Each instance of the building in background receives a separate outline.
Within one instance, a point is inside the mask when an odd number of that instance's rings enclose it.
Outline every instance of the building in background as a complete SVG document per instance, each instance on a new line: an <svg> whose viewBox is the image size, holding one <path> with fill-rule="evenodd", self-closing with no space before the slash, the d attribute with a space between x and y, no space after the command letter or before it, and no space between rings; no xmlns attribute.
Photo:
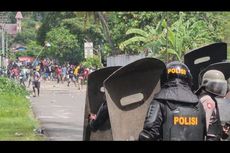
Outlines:
<svg viewBox="0 0 230 153"><path fill-rule="evenodd" d="M1 39L0 48L1 48L0 55L0 67L6 67L8 62L5 62L9 60L8 59L7 55L9 51L8 42L9 37L16 37L17 33L21 32L21 21L23 18L23 17L21 12L17 12L15 17L16 19L16 23L7 23L9 22L8 17L6 12L0 12L0 24L1 36L0 34ZM16 47L25 47L20 45ZM15 47L10 47L16 49L18 49Z"/></svg>

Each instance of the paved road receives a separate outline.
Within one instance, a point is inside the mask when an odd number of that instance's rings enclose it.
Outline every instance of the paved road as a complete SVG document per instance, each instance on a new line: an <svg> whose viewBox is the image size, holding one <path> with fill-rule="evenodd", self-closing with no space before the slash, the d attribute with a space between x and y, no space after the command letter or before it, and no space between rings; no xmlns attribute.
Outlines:
<svg viewBox="0 0 230 153"><path fill-rule="evenodd" d="M86 86L81 91L76 88L72 83L69 88L66 83L53 86L56 82L49 81L51 82L41 82L41 92L39 97L30 97L32 104L33 111L36 117L40 122L41 126L44 130L45 134L48 136L49 140L58 141L81 141L83 134L83 121L85 101L85 96Z"/></svg>

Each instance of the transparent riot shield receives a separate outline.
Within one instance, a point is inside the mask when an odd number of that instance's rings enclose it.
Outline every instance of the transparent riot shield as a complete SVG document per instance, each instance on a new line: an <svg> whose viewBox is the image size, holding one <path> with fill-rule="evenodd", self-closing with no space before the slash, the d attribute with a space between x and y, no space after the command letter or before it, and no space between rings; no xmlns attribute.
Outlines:
<svg viewBox="0 0 230 153"><path fill-rule="evenodd" d="M85 106L84 125L83 136L83 140L87 141L92 140L112 140L112 136L110 122L109 118L96 132L91 131L90 127L88 123L89 123L88 117L90 113L97 114L97 112L99 108L102 104L103 100L103 94L105 94L101 92L101 87L103 87L103 81L110 75L119 68L121 67L119 66L115 66L117 67L109 67L101 69L91 73L88 78L88 80Z"/></svg>
<svg viewBox="0 0 230 153"><path fill-rule="evenodd" d="M153 58L143 58L145 59L138 60L123 67L118 70L114 73L108 78L104 81L104 85L106 93L106 97L108 105L110 119L111 125L112 130L113 140L137 140L140 132L143 128L145 118L148 108L153 97L155 93L159 92L160 88L160 77L162 73L165 69L165 64L161 61L157 59Z"/></svg>

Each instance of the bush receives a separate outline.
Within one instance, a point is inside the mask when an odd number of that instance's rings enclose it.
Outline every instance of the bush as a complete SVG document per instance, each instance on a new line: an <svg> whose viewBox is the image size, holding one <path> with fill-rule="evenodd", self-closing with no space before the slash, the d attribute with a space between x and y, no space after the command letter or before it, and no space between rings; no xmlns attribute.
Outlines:
<svg viewBox="0 0 230 153"><path fill-rule="evenodd" d="M0 141L5 140L3 141L16 140L43 140L46 138L41 135L37 135L34 130L38 128L39 127L39 123L34 117L33 113L31 109L31 104L29 100L25 97L28 93L25 88L15 81L4 77L0 77L0 100L1 98L0 107L0 119L1 117L0 124L1 125L0 132Z"/></svg>
<svg viewBox="0 0 230 153"><path fill-rule="evenodd" d="M100 57L98 56L93 56L95 57L87 58L86 61L82 62L82 64L84 67L91 68L102 68L103 66L100 60Z"/></svg>
<svg viewBox="0 0 230 153"><path fill-rule="evenodd" d="M4 77L0 77L0 94L8 94L19 95L24 96L28 95L28 93L25 88L26 87L21 86L21 85L14 81Z"/></svg>

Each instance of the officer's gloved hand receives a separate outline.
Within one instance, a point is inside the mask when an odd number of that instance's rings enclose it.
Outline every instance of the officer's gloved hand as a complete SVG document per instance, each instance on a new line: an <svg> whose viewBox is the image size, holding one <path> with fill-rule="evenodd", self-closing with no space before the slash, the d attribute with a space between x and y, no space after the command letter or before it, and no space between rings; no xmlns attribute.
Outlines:
<svg viewBox="0 0 230 153"><path fill-rule="evenodd" d="M230 125L228 121L227 123L225 123L224 127L223 125L222 135L222 139L227 139L229 137Z"/></svg>

